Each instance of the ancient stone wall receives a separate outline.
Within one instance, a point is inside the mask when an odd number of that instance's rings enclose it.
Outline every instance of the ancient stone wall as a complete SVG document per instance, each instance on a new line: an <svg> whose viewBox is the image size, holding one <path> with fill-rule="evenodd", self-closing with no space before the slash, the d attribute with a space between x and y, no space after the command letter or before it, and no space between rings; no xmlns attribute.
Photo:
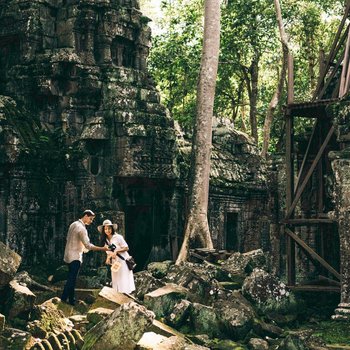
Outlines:
<svg viewBox="0 0 350 350"><path fill-rule="evenodd" d="M330 152L329 157L331 161L334 176L333 181L332 191L334 206L333 216L337 221L337 226L339 238L339 253L341 280L340 297L340 302L333 318L340 320L349 320L350 302L350 248L349 244L350 240L350 229L349 225L350 219L350 127L350 102L349 95L340 102L330 107L333 118L333 122L335 129L337 140L340 146L340 150Z"/></svg>
<svg viewBox="0 0 350 350"><path fill-rule="evenodd" d="M5 141L0 144L0 238L24 257L24 264L59 265L62 261L67 229L72 221L76 220L83 209L90 208L98 214L95 223L89 227L91 241L100 244L96 228L106 217L117 222L141 268L149 261L173 258L178 252L186 214L190 144L176 135L173 121L160 101L154 82L147 72L146 61L150 46L149 19L141 14L137 0L0 0L0 138ZM214 128L209 212L209 222L215 246L219 248L246 251L260 247L269 249L269 235L266 166L261 160L254 142L228 125L217 123ZM103 254L89 253L84 264L91 267L104 260Z"/></svg>
<svg viewBox="0 0 350 350"><path fill-rule="evenodd" d="M91 232L96 232L96 226L106 217L119 221L120 227L125 222L118 213L132 212L132 208L143 206L155 208L165 207L168 195L157 197L157 206L153 202L164 184L176 178L175 153L175 137L172 121L161 104L153 81L147 72L146 64L150 43L149 19L140 13L138 2L134 0L94 1L87 0L73 1L0 1L0 95L9 96L3 98L0 136L6 140L1 149L0 207L4 209L0 222L0 239L8 243L25 257L25 263L61 262L66 231L70 222L76 219L83 208L91 208L99 214ZM140 186L133 183L139 178L148 180L142 183L150 187L144 200L138 193ZM98 244L98 235L91 233L92 240ZM137 229L132 233L140 234Z"/></svg>
<svg viewBox="0 0 350 350"><path fill-rule="evenodd" d="M214 120L213 133L213 143L211 159L210 188L208 210L209 226L215 248L244 252L259 248L266 250L270 249L269 225L268 194L267 170L266 165L259 155L258 149L253 141L249 136L234 129L230 123L225 123ZM180 135L178 139L179 151L179 168L181 172L180 180L188 177L190 147L186 139ZM182 203L182 207L186 207L185 194L181 186L176 191L176 201ZM182 232L184 223L184 216L178 213L174 215L179 221L177 228L178 232Z"/></svg>

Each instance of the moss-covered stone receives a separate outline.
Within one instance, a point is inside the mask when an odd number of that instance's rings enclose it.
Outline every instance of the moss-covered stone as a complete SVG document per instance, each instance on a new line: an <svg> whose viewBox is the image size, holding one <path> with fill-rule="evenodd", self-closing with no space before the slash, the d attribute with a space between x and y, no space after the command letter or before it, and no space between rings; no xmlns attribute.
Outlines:
<svg viewBox="0 0 350 350"><path fill-rule="evenodd" d="M57 333L66 331L69 327L69 326L63 312L59 308L60 305L63 304L58 298L53 298L46 301L40 305L36 306L32 314L32 320L28 325L28 329L34 334L39 337L43 333Z"/></svg>
<svg viewBox="0 0 350 350"><path fill-rule="evenodd" d="M124 304L114 311L107 319L100 322L94 327L87 332L84 338L84 345L82 350L87 350L91 349L98 350L111 350L134 349L142 334L148 330L151 325L154 318L154 314L143 307L132 302L127 304Z"/></svg>

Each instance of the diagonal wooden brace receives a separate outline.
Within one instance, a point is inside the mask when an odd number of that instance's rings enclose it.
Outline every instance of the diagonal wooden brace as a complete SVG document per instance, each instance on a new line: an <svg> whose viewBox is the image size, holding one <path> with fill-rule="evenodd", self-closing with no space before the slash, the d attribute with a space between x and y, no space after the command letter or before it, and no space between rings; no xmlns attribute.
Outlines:
<svg viewBox="0 0 350 350"><path fill-rule="evenodd" d="M330 139L333 134L335 129L333 125L329 131L326 137L315 158L309 170L302 183L298 189L291 205L286 215L285 220L288 220L293 212L299 199L305 188L307 184L308 180L309 180L321 157Z"/></svg>
<svg viewBox="0 0 350 350"><path fill-rule="evenodd" d="M341 280L341 275L330 265L320 256L311 248L300 238L292 231L288 228L285 228L285 232L302 248L308 253L312 256L312 258L316 260L325 268L331 273L338 279Z"/></svg>

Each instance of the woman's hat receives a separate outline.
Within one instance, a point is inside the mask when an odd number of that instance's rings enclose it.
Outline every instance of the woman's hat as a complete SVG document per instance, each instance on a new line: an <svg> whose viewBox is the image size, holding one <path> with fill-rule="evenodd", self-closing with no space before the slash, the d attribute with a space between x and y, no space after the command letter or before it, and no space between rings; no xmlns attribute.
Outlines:
<svg viewBox="0 0 350 350"><path fill-rule="evenodd" d="M112 226L114 230L117 230L118 226L117 224L113 224L110 220L106 219L108 220L104 220L102 225L98 226L97 228L100 233L104 232L103 231L104 226Z"/></svg>

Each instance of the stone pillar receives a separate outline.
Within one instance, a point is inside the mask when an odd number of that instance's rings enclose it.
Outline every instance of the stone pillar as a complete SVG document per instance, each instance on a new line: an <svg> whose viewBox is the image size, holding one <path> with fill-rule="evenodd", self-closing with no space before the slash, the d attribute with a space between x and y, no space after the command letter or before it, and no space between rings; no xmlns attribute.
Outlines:
<svg viewBox="0 0 350 350"><path fill-rule="evenodd" d="M329 156L332 160L332 166L335 178L335 186L334 190L335 194L335 214L338 221L338 227L340 243L341 285L341 297L340 302L332 318L336 320L350 320L350 149L339 152L332 152Z"/></svg>

